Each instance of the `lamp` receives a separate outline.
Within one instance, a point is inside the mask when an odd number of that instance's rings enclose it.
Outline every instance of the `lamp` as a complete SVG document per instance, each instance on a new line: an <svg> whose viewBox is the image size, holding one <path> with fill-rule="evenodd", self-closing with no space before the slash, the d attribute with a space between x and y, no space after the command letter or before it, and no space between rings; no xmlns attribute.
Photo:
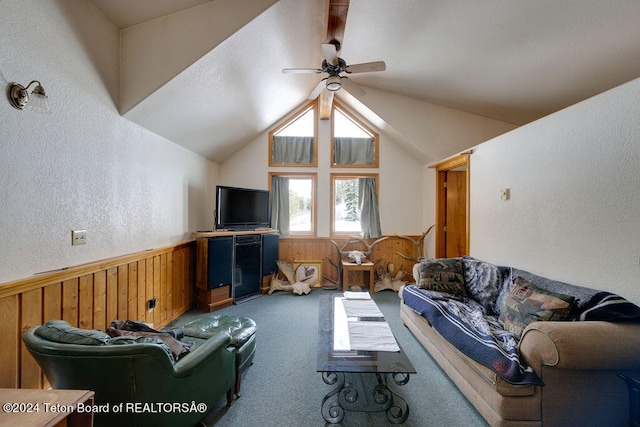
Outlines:
<svg viewBox="0 0 640 427"><path fill-rule="evenodd" d="M341 79L338 75L335 75L328 77L326 84L326 88L330 91L336 91L340 89L341 87Z"/></svg>
<svg viewBox="0 0 640 427"><path fill-rule="evenodd" d="M44 89L39 81L33 80L25 87L20 84L13 82L8 84L6 91L9 102L14 108L21 110L30 109L42 113L47 114L51 112L46 94ZM37 84L29 96L28 90L33 84Z"/></svg>

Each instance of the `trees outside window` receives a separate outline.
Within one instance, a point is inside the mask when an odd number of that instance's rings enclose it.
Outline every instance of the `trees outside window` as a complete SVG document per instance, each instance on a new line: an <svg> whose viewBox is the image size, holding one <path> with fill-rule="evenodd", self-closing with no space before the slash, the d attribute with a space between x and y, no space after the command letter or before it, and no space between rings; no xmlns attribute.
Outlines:
<svg viewBox="0 0 640 427"><path fill-rule="evenodd" d="M360 186L361 182L361 178L372 178L377 182L378 178L378 174L331 174L331 207L332 209L331 234L341 234L356 235L363 232L361 221L362 214L361 209L361 198L362 192Z"/></svg>

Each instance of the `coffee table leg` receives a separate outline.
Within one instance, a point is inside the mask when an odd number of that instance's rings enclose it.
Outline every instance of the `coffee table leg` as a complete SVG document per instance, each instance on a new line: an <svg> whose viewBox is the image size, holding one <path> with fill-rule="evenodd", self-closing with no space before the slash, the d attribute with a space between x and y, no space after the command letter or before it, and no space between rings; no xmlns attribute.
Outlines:
<svg viewBox="0 0 640 427"><path fill-rule="evenodd" d="M377 373L356 373L350 374L354 381L345 382L345 373L323 372L322 376L325 383L336 386L323 399L321 407L323 418L329 423L335 424L341 422L345 415L345 411L372 412L385 411L388 419L391 423L398 424L404 423L409 416L409 408L407 402L387 386L387 377ZM403 386L409 382L409 374L405 372L397 372L392 374L387 374L397 386ZM363 376L376 375L377 383L372 389L367 390Z"/></svg>
<svg viewBox="0 0 640 427"><path fill-rule="evenodd" d="M321 412L324 419L329 423L336 424L341 422L344 417L345 413L339 402L339 398L338 393L342 390L345 383L344 374L342 373L328 372L323 372L322 375L323 380L326 384L335 385L334 389L329 392L323 399L321 406Z"/></svg>
<svg viewBox="0 0 640 427"><path fill-rule="evenodd" d="M390 389L387 389L393 394L392 405L386 412L389 421L394 424L402 424L409 417L409 407L406 401L399 395L395 393ZM401 386L407 384L410 378L409 373L400 371L392 374L389 374L396 385Z"/></svg>

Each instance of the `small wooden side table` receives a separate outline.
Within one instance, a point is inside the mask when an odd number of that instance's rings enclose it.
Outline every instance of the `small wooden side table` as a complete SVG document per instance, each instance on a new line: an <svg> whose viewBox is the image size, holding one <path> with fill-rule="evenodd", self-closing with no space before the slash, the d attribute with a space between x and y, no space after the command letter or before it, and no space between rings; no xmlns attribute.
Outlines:
<svg viewBox="0 0 640 427"><path fill-rule="evenodd" d="M24 389L13 389L1 388L0 393L0 402L4 406L0 413L0 426L37 426L56 427L60 426L79 427L93 427L93 412L88 410L78 413L76 409L79 403L89 406L93 404L94 392L85 390L60 390Z"/></svg>
<svg viewBox="0 0 640 427"><path fill-rule="evenodd" d="M354 286L349 284L349 273L352 271L367 271L369 275L369 290L370 294L374 294L374 280L375 276L374 263L367 259L363 259L361 265L344 259L341 261L343 276L343 290L348 291L350 286Z"/></svg>

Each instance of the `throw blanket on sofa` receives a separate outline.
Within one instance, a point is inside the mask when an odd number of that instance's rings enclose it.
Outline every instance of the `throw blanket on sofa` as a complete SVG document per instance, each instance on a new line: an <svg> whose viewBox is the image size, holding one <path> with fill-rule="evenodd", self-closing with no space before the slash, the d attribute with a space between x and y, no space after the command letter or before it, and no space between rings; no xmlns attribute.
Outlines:
<svg viewBox="0 0 640 427"><path fill-rule="evenodd" d="M111 337L130 336L146 336L155 337L161 340L167 347L170 351L175 362L190 352L191 343L184 343L177 340L184 335L183 330L176 330L178 329L158 331L141 322L136 322L129 320L114 320L109 326L105 332Z"/></svg>
<svg viewBox="0 0 640 427"><path fill-rule="evenodd" d="M520 361L515 338L499 324L497 316L487 314L486 309L473 299L465 298L463 302L458 300L453 295L421 289L414 285L406 285L403 290L403 300L405 304L427 319L440 334L463 353L480 363L490 368L509 383L520 385L527 384L543 385L542 381L530 367L523 365Z"/></svg>

